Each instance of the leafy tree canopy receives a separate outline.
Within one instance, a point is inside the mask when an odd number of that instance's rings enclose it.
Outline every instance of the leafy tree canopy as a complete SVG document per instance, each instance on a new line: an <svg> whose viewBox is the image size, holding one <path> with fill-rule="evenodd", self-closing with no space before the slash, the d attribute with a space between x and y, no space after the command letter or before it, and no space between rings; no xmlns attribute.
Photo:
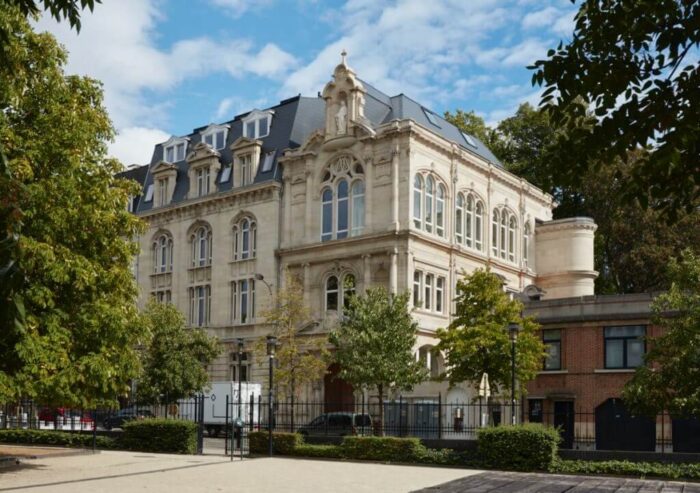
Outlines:
<svg viewBox="0 0 700 493"><path fill-rule="evenodd" d="M138 381L137 396L139 402L162 403L170 403L189 397L205 388L210 380L205 366L210 364L222 351L217 338L208 335L201 329L187 328L184 317L174 305L156 302L151 300L141 316L141 323L149 333L148 341L141 353L141 358L143 371Z"/></svg>
<svg viewBox="0 0 700 493"><path fill-rule="evenodd" d="M645 366L639 367L624 389L623 394L626 404L634 413L653 416L666 409L675 417L685 417L700 416L700 256L687 249L679 260L672 260L670 264L670 274L673 284L668 292L657 297L653 303L653 323L664 330L664 334L649 341L650 348L645 357Z"/></svg>
<svg viewBox="0 0 700 493"><path fill-rule="evenodd" d="M326 337L299 333L313 323L310 308L305 304L303 286L296 277L285 271L285 286L277 292L275 306L262 314L267 322L273 326L273 333L277 338L275 380L283 395L293 399L298 396L299 390L323 378L326 372L329 356ZM255 347L259 362L266 358L266 338L262 338Z"/></svg>
<svg viewBox="0 0 700 493"><path fill-rule="evenodd" d="M453 113L446 111L443 117L449 122L456 126L462 131L479 139L493 151L494 144L497 144L497 137L493 129L486 124L482 117L478 116L474 111L465 111L458 109Z"/></svg>
<svg viewBox="0 0 700 493"><path fill-rule="evenodd" d="M511 344L508 329L509 322L517 322L521 328L516 341L516 376L521 385L533 379L542 368L545 351L539 332L539 326L532 317L522 318L521 313L524 305L519 301L510 299L503 289L502 282L496 275L487 270L478 269L457 282L456 312L453 322L445 329L438 330L437 335L440 341L437 347L444 352L449 382L455 384L466 381L478 387L484 373L488 373L490 385L494 393L504 393L511 389Z"/></svg>
<svg viewBox="0 0 700 493"><path fill-rule="evenodd" d="M427 369L422 362L417 362L413 352L416 343L418 326L412 317L408 307L410 293L406 292L398 295L391 295L382 285L368 288L363 295L353 296L347 309L337 328L330 335L330 340L336 349L334 355L340 369L337 375L357 388L376 390L382 402L387 391L409 390L427 378ZM380 413L379 419L383 430L383 405L379 405Z"/></svg>
<svg viewBox="0 0 700 493"><path fill-rule="evenodd" d="M99 83L88 78L64 75L66 54L51 35L34 33L25 18L14 8L0 8L0 25L8 27L11 35L4 47L9 57L0 66L0 147L5 151L8 173L0 182L0 198L14 192L13 207L23 215L23 224L17 236L17 251L23 279L17 291L22 296L26 312L25 323L13 330L4 325L0 357L0 402L24 396L51 404L89 407L114 402L117 395L124 393L138 368L138 358L133 348L141 341L142 331L137 322L136 288L131 271L131 263L138 247L131 239L142 231L142 222L126 211L128 196L137 192L135 185L113 177L122 169L119 163L106 157L107 143L113 136L113 129L102 103L102 91Z"/></svg>
<svg viewBox="0 0 700 493"><path fill-rule="evenodd" d="M577 185L590 176L588 172L616 159L627 161L631 152L650 145L652 151L631 162L625 196L629 199L635 198L645 208L654 199L655 205L672 213L682 208L692 210L700 201L700 173L697 168L700 155L700 67L697 56L700 45L700 1L644 0L632 2L621 0L584 0L576 16L573 37L569 43L548 52L547 59L534 63L533 83L546 87L541 102L557 124L565 129L558 137L552 158L555 181L561 186ZM589 118L588 109L594 109L595 119Z"/></svg>

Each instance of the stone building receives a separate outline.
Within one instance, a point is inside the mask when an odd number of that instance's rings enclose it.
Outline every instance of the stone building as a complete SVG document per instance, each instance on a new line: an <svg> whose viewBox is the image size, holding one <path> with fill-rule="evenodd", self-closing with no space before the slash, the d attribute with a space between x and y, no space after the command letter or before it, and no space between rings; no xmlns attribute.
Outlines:
<svg viewBox="0 0 700 493"><path fill-rule="evenodd" d="M323 333L333 326L349 294L379 283L392 292L411 291L415 317L420 327L416 354L436 376L442 369L442 356L433 350L435 330L450 324L454 286L461 273L488 266L503 278L505 290L514 293L535 289L545 299L593 295L593 237L596 225L587 217L552 221L553 198L505 169L480 140L461 131L427 108L404 95L389 96L360 80L342 57L331 79L317 98L295 96L269 108L239 115L227 122L200 127L187 136L175 137L155 147L134 212L148 223L148 231L139 239L141 250L136 269L141 304L151 297L173 303L185 313L191 326L203 326L225 344L228 350L210 370L214 380L236 378L234 340L240 336L250 342L270 332L260 313L272 303L285 271L298 275L315 322L304 329L306 334ZM468 400L470 390L430 381L414 389L415 397L434 397L438 392L452 400ZM329 378L308 390L310 399L322 400L339 381ZM265 381L251 357L242 378Z"/></svg>

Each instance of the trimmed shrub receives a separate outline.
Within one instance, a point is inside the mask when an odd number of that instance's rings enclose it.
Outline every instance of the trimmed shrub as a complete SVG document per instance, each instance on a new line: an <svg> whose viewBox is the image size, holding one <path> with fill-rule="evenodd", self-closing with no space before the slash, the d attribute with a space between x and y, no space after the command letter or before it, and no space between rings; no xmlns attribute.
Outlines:
<svg viewBox="0 0 700 493"><path fill-rule="evenodd" d="M426 449L420 442L419 438L371 437L352 437L346 436L343 440L341 447L344 457L357 460L372 460L390 462L416 462L421 460L426 454Z"/></svg>
<svg viewBox="0 0 700 493"><path fill-rule="evenodd" d="M85 433L81 434L48 430L20 429L0 430L0 443L30 444L63 446L70 447L92 447L93 438L92 433ZM95 441L98 448L103 449L113 449L117 447L117 441L111 437L101 436L97 436Z"/></svg>
<svg viewBox="0 0 700 493"><path fill-rule="evenodd" d="M480 459L484 467L509 470L526 471L546 470L551 467L557 458L557 453L560 436L556 429L538 424L524 424L526 425L493 427L480 429L478 433L477 448Z"/></svg>
<svg viewBox="0 0 700 493"><path fill-rule="evenodd" d="M341 446L335 445L322 445L306 444L302 443L294 448L291 455L302 457L319 458L332 458L337 459L343 457Z"/></svg>
<svg viewBox="0 0 700 493"><path fill-rule="evenodd" d="M295 433L273 432L273 452L282 455L293 455L294 450L299 446L303 444L303 437L299 434ZM268 454L269 438L267 430L248 433L251 454Z"/></svg>
<svg viewBox="0 0 700 493"><path fill-rule="evenodd" d="M132 420L123 425L123 434L119 440L119 447L124 449L149 452L192 454L196 453L196 435L197 425L193 422L162 418L151 418L140 420Z"/></svg>
<svg viewBox="0 0 700 493"><path fill-rule="evenodd" d="M553 473L576 474L601 474L635 476L640 478L647 477L657 477L673 479L679 479L700 480L700 463L672 463L650 462L635 462L615 460L603 461L557 460L548 470Z"/></svg>

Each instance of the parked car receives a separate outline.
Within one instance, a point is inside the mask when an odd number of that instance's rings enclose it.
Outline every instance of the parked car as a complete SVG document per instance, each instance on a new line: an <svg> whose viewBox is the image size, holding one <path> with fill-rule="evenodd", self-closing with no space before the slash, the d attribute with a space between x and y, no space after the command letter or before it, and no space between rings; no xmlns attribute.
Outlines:
<svg viewBox="0 0 700 493"><path fill-rule="evenodd" d="M301 427L298 432L305 436L334 436L357 435L372 435L372 422L369 414L361 414L349 412L333 412L320 415L314 419L308 424Z"/></svg>
<svg viewBox="0 0 700 493"><path fill-rule="evenodd" d="M132 407L125 408L118 411L114 414L107 417L103 420L103 426L106 430L110 430L114 428L120 428L127 422L136 419L142 419L152 417L154 416L149 409L136 409Z"/></svg>

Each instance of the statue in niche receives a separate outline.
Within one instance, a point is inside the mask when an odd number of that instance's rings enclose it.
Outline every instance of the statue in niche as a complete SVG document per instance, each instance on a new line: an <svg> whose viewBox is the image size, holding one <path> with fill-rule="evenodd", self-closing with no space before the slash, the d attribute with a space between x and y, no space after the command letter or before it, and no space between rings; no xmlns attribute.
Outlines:
<svg viewBox="0 0 700 493"><path fill-rule="evenodd" d="M335 118L336 128L336 132L338 135L345 134L347 130L347 106L345 100L341 100L340 106L336 114Z"/></svg>

